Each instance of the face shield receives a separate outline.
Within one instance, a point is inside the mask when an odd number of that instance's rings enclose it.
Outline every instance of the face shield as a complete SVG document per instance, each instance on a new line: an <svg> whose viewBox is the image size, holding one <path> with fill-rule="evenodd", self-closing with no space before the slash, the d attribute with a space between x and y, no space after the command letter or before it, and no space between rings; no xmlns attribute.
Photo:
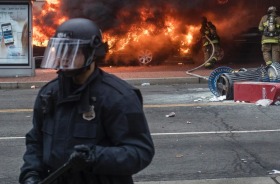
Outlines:
<svg viewBox="0 0 280 184"><path fill-rule="evenodd" d="M62 70L72 70L79 69L83 67L85 62L85 57L82 51L83 48L88 47L89 47L90 41L90 40L71 39L65 38L51 38L45 51L43 61L42 59L41 67L44 68L50 68Z"/></svg>

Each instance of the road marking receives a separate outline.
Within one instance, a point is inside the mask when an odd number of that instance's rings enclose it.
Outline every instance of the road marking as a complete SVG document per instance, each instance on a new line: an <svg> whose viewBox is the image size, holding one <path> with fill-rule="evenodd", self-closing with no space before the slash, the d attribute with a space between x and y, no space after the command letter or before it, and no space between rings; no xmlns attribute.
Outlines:
<svg viewBox="0 0 280 184"><path fill-rule="evenodd" d="M155 108L172 107L189 107L206 106L223 105L236 105L239 103L230 103L216 102L213 102L209 103L201 103L185 104L154 104L150 104L144 105L144 108ZM33 109L0 109L0 113L8 113L25 112L33 112Z"/></svg>
<svg viewBox="0 0 280 184"><path fill-rule="evenodd" d="M0 137L0 140L6 140L19 139L25 139L25 137Z"/></svg>
<svg viewBox="0 0 280 184"><path fill-rule="evenodd" d="M197 135L214 134L233 134L250 133L259 133L276 132L280 132L280 129L276 129L274 130L259 130L241 131L219 131L201 132L185 132L163 133L151 133L152 136L156 136L173 135ZM25 137L0 137L0 140L4 140L21 139L25 139Z"/></svg>
<svg viewBox="0 0 280 184"><path fill-rule="evenodd" d="M240 131L217 131L201 132L182 132L166 133L152 133L150 134L154 136L169 135L194 135L211 134L233 134L250 133L258 133L275 132L280 132L280 129L276 129L274 130L256 130Z"/></svg>
<svg viewBox="0 0 280 184"><path fill-rule="evenodd" d="M209 103L200 103L184 104L162 104L152 105L154 104L148 105L149 104L145 105L144 104L144 108L154 108L171 107L191 107L208 106L215 106L219 105L221 106L234 105L243 104L241 105L245 104L249 105L251 103L230 103L216 102L213 102Z"/></svg>
<svg viewBox="0 0 280 184"><path fill-rule="evenodd" d="M0 113L7 113L22 112L31 112L34 110L30 109L0 109Z"/></svg>

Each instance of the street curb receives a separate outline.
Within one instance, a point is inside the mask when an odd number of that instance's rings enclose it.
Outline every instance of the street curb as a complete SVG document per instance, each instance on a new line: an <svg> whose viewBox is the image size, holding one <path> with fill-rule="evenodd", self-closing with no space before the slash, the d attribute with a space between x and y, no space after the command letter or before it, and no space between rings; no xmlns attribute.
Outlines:
<svg viewBox="0 0 280 184"><path fill-rule="evenodd" d="M146 182L135 182L135 184L273 184L277 183L272 179L274 179L278 182L279 182L279 178L273 177L251 177L249 178L231 178L213 179L195 180L191 180L165 181Z"/></svg>
<svg viewBox="0 0 280 184"><path fill-rule="evenodd" d="M41 81L39 82L0 82L0 89L25 89L36 88L40 88L47 83L47 81L43 82Z"/></svg>
<svg viewBox="0 0 280 184"><path fill-rule="evenodd" d="M196 77L170 77L168 78L148 78L130 79L125 79L129 84L134 85L141 85L147 83L151 85L155 85L166 84L168 85L173 84L194 84L203 83L207 83L207 80L198 78Z"/></svg>
<svg viewBox="0 0 280 184"><path fill-rule="evenodd" d="M207 80L201 78L193 77L170 77L168 78L147 78L127 79L123 79L126 81L130 84L133 85L142 85L146 84L151 85L160 85L164 84L168 85L175 84L190 84L207 83ZM36 88L40 88L48 82L49 81L36 81L32 82L0 82L0 89L25 89Z"/></svg>

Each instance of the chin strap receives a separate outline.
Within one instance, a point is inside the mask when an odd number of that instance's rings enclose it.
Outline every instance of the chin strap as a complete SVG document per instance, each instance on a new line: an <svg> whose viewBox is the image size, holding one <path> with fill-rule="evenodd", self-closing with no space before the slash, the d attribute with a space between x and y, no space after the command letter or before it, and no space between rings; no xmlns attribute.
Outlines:
<svg viewBox="0 0 280 184"><path fill-rule="evenodd" d="M86 61L84 67L82 68L87 68L89 66L94 62L96 57L95 58L96 48L94 48L91 54Z"/></svg>

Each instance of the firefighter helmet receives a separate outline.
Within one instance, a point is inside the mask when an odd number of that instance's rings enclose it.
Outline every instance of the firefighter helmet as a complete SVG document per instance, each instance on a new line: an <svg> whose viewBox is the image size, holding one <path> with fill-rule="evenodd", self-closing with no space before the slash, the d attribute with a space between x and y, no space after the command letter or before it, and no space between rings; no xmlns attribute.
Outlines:
<svg viewBox="0 0 280 184"><path fill-rule="evenodd" d="M201 16L201 23L203 24L207 24L207 19L204 15L202 18Z"/></svg>
<svg viewBox="0 0 280 184"><path fill-rule="evenodd" d="M106 49L105 45L102 40L102 33L98 26L92 21L88 19L80 18L75 18L67 21L61 24L57 29L54 36L50 39L47 47L45 51L43 60L41 66L43 68L52 68L64 70L74 70L84 68L88 66L100 57L104 57L106 53Z"/></svg>
<svg viewBox="0 0 280 184"><path fill-rule="evenodd" d="M267 11L269 13L275 13L277 10L275 6L270 6Z"/></svg>

